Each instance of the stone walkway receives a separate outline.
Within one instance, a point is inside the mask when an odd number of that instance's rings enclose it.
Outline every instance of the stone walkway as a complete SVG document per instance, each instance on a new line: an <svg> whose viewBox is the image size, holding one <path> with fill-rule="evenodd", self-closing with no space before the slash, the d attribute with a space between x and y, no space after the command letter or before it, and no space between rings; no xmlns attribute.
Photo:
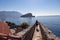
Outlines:
<svg viewBox="0 0 60 40"><path fill-rule="evenodd" d="M42 36L39 25L35 28L35 30L32 40L42 40Z"/></svg>

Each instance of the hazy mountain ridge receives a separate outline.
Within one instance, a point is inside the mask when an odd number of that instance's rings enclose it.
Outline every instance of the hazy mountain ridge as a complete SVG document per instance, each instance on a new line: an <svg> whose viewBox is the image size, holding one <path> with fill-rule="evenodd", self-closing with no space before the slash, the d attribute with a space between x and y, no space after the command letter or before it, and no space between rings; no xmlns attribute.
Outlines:
<svg viewBox="0 0 60 40"><path fill-rule="evenodd" d="M7 18L19 18L22 14L18 12L14 11L0 11L0 19L5 20Z"/></svg>

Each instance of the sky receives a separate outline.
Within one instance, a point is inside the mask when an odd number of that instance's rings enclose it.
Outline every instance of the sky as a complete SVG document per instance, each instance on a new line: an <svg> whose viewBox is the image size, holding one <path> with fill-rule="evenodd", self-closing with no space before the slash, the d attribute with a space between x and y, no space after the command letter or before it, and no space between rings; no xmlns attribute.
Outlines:
<svg viewBox="0 0 60 40"><path fill-rule="evenodd" d="M0 0L0 11L17 11L23 14L30 13L31 13L36 16L41 16L54 15L60 15L60 0Z"/></svg>

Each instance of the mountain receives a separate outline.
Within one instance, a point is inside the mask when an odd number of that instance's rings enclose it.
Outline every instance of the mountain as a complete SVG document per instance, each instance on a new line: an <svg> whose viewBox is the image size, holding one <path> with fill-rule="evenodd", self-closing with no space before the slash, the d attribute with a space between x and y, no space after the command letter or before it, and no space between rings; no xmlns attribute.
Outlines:
<svg viewBox="0 0 60 40"><path fill-rule="evenodd" d="M36 17L31 14L33 13L27 13L27 14L20 16L23 17Z"/></svg>
<svg viewBox="0 0 60 40"><path fill-rule="evenodd" d="M0 11L0 19L3 20L10 19L10 18L14 19L15 18L19 18L22 14L18 12L14 11Z"/></svg>

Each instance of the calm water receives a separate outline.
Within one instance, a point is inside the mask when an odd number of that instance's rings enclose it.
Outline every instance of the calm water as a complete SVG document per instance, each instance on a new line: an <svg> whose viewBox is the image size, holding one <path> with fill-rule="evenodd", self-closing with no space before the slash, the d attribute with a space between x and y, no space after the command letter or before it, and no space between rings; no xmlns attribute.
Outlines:
<svg viewBox="0 0 60 40"><path fill-rule="evenodd" d="M11 18L6 18L6 20L14 22L17 24L21 24L23 22L27 22L31 25L33 25L35 22L37 20L43 24L47 27L52 31L54 31L52 32L58 36L60 36L60 17L56 17L58 16L54 17L41 17L29 18L13 18L15 19Z"/></svg>

